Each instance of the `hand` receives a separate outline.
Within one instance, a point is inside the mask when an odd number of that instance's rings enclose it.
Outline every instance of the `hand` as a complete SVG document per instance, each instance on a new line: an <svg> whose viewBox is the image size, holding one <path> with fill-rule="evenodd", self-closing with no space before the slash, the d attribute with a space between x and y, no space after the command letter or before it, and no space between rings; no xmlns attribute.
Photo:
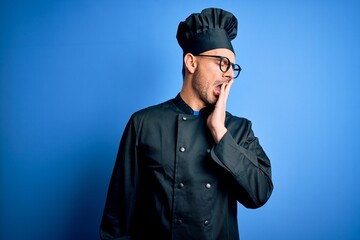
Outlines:
<svg viewBox="0 0 360 240"><path fill-rule="evenodd" d="M222 84L220 94L218 98L217 102L213 111L209 116L207 120L207 124L209 128L216 143L220 142L220 141L227 131L226 126L225 128L226 106L227 100L229 95L230 89L233 83L233 79L232 79L227 83Z"/></svg>

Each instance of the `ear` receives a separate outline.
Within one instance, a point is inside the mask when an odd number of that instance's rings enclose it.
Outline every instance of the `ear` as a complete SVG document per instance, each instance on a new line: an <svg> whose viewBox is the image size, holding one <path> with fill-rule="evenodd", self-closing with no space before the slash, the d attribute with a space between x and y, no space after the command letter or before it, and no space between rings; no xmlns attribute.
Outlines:
<svg viewBox="0 0 360 240"><path fill-rule="evenodd" d="M188 72L192 74L194 73L197 66L196 60L194 55L190 53L187 53L184 57L184 64Z"/></svg>

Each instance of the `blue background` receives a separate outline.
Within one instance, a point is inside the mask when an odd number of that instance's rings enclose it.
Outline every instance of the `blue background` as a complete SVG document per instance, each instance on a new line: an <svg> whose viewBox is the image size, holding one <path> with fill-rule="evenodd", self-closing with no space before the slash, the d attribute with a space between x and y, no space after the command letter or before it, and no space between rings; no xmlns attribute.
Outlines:
<svg viewBox="0 0 360 240"><path fill-rule="evenodd" d="M272 161L275 190L265 207L255 210L239 208L239 224L242 239L272 239L276 240L301 239L360 239L359 139L360 85L360 2L353 0L325 1L311 0L193 1L137 1L78 1L10 1L2 0L0 7L0 133L0 177L1 191L0 210L1 218L0 239L98 239L98 231L109 180L123 129L131 113L141 108L161 102L173 97L179 92L182 82L181 74L182 54L175 37L178 23L190 14L211 6L220 7L233 12L239 19L239 33L233 44L237 53L237 61L244 70L234 84L228 103L229 112L252 119L255 132Z"/></svg>

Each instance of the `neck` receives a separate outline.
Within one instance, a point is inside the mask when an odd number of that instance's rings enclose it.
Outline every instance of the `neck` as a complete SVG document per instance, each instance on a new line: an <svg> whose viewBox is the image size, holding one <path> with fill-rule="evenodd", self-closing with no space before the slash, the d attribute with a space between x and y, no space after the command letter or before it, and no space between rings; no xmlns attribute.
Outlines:
<svg viewBox="0 0 360 240"><path fill-rule="evenodd" d="M206 107L205 103L199 99L198 95L197 95L191 91L188 91L183 85L182 91L181 89L180 95L184 102L189 106L195 111L199 111L203 108Z"/></svg>

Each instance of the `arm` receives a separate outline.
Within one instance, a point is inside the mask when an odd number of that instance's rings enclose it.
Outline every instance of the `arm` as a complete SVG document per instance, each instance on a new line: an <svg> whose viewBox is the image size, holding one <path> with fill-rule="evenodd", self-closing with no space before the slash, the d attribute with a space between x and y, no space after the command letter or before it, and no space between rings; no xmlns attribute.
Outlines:
<svg viewBox="0 0 360 240"><path fill-rule="evenodd" d="M273 188L271 177L271 168L270 161L260 145L258 140L254 135L249 121L241 124L245 127L237 126L234 131L228 131L223 137L219 143L214 146L211 153L212 159L229 173L232 185L232 193L234 193L240 203L249 208L258 208L265 204L272 192Z"/></svg>
<svg viewBox="0 0 360 240"><path fill-rule="evenodd" d="M132 224L134 220L135 207L138 193L138 184L139 186L136 146L136 134L133 120L130 120L125 129L121 141L115 164L109 186L104 210L100 228L100 236L102 240L111 239L116 239L120 240L131 239Z"/></svg>
<svg viewBox="0 0 360 240"><path fill-rule="evenodd" d="M270 161L260 145L251 128L251 123L247 121L242 122L237 120L232 123L231 134L225 125L226 111L226 105L233 79L227 84L222 84L221 91L213 112L208 116L207 123L216 144L212 151L211 155L215 162L230 173L230 176L234 183L235 191L238 201L248 208L256 208L262 206L268 199L272 193L273 187L271 176L271 168Z"/></svg>

